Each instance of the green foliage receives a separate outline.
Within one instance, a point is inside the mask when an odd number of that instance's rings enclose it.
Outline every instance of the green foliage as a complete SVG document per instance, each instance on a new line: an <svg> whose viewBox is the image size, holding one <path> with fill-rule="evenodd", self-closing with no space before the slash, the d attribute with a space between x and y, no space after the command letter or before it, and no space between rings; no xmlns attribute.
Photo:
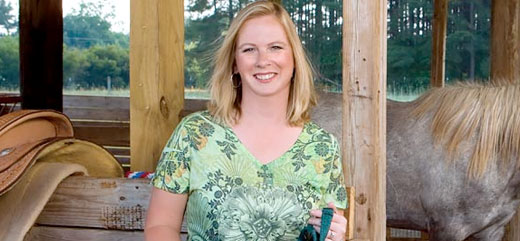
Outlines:
<svg viewBox="0 0 520 241"><path fill-rule="evenodd" d="M19 84L19 41L17 36L5 36L0 38L0 86L4 89L14 89L18 88Z"/></svg>
<svg viewBox="0 0 520 241"><path fill-rule="evenodd" d="M387 81L389 90L401 92L414 92L428 88L430 81L430 71L432 35L433 0L390 0L388 12L388 51ZM445 65L447 81L461 80L488 79L489 74L490 0L477 0L473 1L451 0L449 3L446 46L446 61Z"/></svg>
<svg viewBox="0 0 520 241"><path fill-rule="evenodd" d="M106 78L110 76L113 88L128 87L129 77L129 38L127 34L112 32L109 20L113 18L113 14L105 14L100 10L108 3L104 0L99 0L95 3L83 3L71 14L64 17L64 51L63 56L64 84L66 88L102 88L106 86ZM387 82L389 90L399 92L415 92L428 88L430 76L431 41L433 9L433 0L388 0ZM315 82L318 87L333 90L341 90L342 77L342 0L295 0L293 1L282 1L297 26L297 31L312 62L318 72ZM450 81L458 79L489 79L490 0L476 0L470 1L450 0L446 50L446 79ZM185 10L185 83L186 87L204 88L211 74L212 63L211 58L231 20L238 10L254 0L189 0ZM18 37L11 35L0 38L0 87L5 88L17 88L19 76ZM12 30L17 24L11 13L13 8L3 0L0 0L0 29L5 28Z"/></svg>
<svg viewBox="0 0 520 241"><path fill-rule="evenodd" d="M218 46L228 27L231 20L238 10L253 0L242 0L238 1L234 0L215 0L211 1L205 0L194 0L189 2L186 7L185 22L185 86L189 87L204 88L211 75L211 63L212 55Z"/></svg>
<svg viewBox="0 0 520 241"><path fill-rule="evenodd" d="M297 1L283 1L284 5L297 25L299 35L317 72L317 84L324 88L335 90L341 89L341 29L341 0L313 1L299 0ZM238 10L249 4L253 0L192 0L187 6L185 22L185 83L186 87L204 88L211 75L211 56L219 45L221 39L229 25L231 20ZM317 18L321 25L313 24L312 18ZM301 10L314 8L322 9L322 11Z"/></svg>
<svg viewBox="0 0 520 241"><path fill-rule="evenodd" d="M110 31L111 24L108 20L113 18L113 14L103 14L101 10L107 3L104 1L93 2L88 3L82 2L78 10L74 10L72 14L65 16L64 21L64 47L63 60L64 82L65 88L70 89L100 88L107 87L107 78L111 79L111 87L116 88L127 88L129 84L129 35Z"/></svg>
<svg viewBox="0 0 520 241"><path fill-rule="evenodd" d="M103 14L101 10L107 3L104 1L99 1L96 3L88 2L90 3L81 2L79 10L74 10L73 13L64 17L64 24L63 28L64 34L64 43L68 46L80 48L88 48L94 45L106 45L117 44L128 48L129 44L128 35L113 32L110 30L111 26L110 19L113 19L113 14ZM111 7L114 8L113 4Z"/></svg>
<svg viewBox="0 0 520 241"><path fill-rule="evenodd" d="M461 80L466 79L473 80L477 79L481 80L485 80L489 78L489 70L490 20L491 16L490 7L490 0L465 1L459 0L452 0L450 3L450 13L448 21L446 52L446 76L447 80Z"/></svg>
<svg viewBox="0 0 520 241"><path fill-rule="evenodd" d="M111 77L111 86L115 88L127 88L129 83L129 66L128 49L118 45L96 45L86 49L72 48L66 47L64 50L64 81L65 87L70 89L87 88L107 87L107 77Z"/></svg>
<svg viewBox="0 0 520 241"><path fill-rule="evenodd" d="M107 87L107 77L111 79L111 88L128 88L129 84L129 38L127 34L112 32L110 28L112 24L107 20L114 16L110 14L104 16L101 10L106 2L100 0L96 3L81 3L80 8L64 18L64 37L63 66L64 88L71 89L103 88ZM19 87L19 43L18 36L5 36L0 38L0 83L1 89L15 89ZM0 25L2 25L1 19L5 19L6 13L2 12L5 0L0 0Z"/></svg>
<svg viewBox="0 0 520 241"><path fill-rule="evenodd" d="M426 89L430 82L430 71L432 35L433 0L388 0L387 81L389 90L403 92L416 92ZM318 87L333 90L340 90L342 79L342 0L337 0L295 0L282 2L296 25L298 33L310 58L318 73L315 83ZM487 79L489 75L489 62L490 0L478 0L472 1L450 0L446 50L446 77L448 81L459 79ZM210 55L218 47L218 40L223 34L234 14L250 1L224 0L192 0L188 6L185 28L186 45L185 72L186 86L200 88L204 87L211 73Z"/></svg>
<svg viewBox="0 0 520 241"><path fill-rule="evenodd" d="M12 13L13 9L10 3L8 3L4 0L0 0L0 31L2 30L6 32L6 35L10 35L12 30L15 29L18 25L18 21ZM0 32L0 37L2 34L2 32Z"/></svg>

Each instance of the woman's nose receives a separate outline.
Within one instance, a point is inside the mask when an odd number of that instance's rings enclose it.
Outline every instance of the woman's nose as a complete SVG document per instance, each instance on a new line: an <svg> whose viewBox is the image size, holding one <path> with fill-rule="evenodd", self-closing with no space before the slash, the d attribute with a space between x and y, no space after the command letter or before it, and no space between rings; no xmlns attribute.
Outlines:
<svg viewBox="0 0 520 241"><path fill-rule="evenodd" d="M269 65L270 65L270 61L268 53L265 51L258 51L258 54L256 63L256 67L263 68Z"/></svg>

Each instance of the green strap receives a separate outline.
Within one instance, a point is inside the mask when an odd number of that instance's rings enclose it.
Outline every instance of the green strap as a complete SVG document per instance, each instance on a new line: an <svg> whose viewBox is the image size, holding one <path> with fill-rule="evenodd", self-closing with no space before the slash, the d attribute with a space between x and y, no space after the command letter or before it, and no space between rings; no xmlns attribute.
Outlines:
<svg viewBox="0 0 520 241"><path fill-rule="evenodd" d="M327 235L330 228L333 216L333 210L330 208L325 208L323 209L322 210L321 224L320 233L320 241L324 241Z"/></svg>
<svg viewBox="0 0 520 241"><path fill-rule="evenodd" d="M318 235L315 230L313 226L309 224L303 229L299 236L298 241L320 241L324 241L329 231L333 216L333 210L330 208L323 208L322 211L321 224L320 231L319 240L318 239ZM320 235L323 234L325 235Z"/></svg>

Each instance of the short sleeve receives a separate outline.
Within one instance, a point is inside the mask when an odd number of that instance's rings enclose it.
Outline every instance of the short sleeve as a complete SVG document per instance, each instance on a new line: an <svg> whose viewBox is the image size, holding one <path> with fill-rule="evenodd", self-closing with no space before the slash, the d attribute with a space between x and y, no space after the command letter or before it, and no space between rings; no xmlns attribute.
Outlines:
<svg viewBox="0 0 520 241"><path fill-rule="evenodd" d="M332 136L332 146L333 150L332 163L332 167L329 178L329 183L323 195L323 199L326 203L333 202L337 208L346 209L348 204L347 196L342 166L341 153L338 142L334 136Z"/></svg>
<svg viewBox="0 0 520 241"><path fill-rule="evenodd" d="M163 190L173 193L183 194L189 191L190 158L191 150L189 141L191 140L187 138L188 132L185 124L187 120L186 118L181 121L172 134L163 150L155 172L155 176L152 180L152 184L157 188Z"/></svg>

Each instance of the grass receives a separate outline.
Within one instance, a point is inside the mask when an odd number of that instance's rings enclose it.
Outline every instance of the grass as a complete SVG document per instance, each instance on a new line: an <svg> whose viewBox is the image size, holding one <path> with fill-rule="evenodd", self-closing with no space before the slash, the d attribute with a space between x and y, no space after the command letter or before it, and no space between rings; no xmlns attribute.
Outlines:
<svg viewBox="0 0 520 241"><path fill-rule="evenodd" d="M113 89L110 91L104 88L97 88L95 89L64 89L63 92L64 95L76 95L99 96L111 96L130 97L130 89ZM189 99L209 99L209 94L208 90L203 89L185 88L185 97ZM19 89L6 89L0 88L0 93L20 93Z"/></svg>
<svg viewBox="0 0 520 241"><path fill-rule="evenodd" d="M130 97L130 89L113 89L110 91L104 88L100 88L98 89L80 89L76 90L70 89L64 89L64 95L79 95L102 96L113 96ZM416 99L423 91L411 91L413 92L398 90L400 91L392 91L387 93L387 98L396 101L412 101ZM185 98L190 99L209 99L209 91L205 89L185 88ZM0 93L19 93L19 90L15 89L0 89Z"/></svg>
<svg viewBox="0 0 520 241"><path fill-rule="evenodd" d="M114 89L110 91L104 88L102 89L77 90L70 90L64 89L64 95L81 95L102 96L113 96L130 97L130 89ZM185 98L192 99L209 99L209 93L206 89L201 89L185 88Z"/></svg>
<svg viewBox="0 0 520 241"><path fill-rule="evenodd" d="M394 93L388 92L387 95L387 99L388 99L401 102L407 102L412 101L418 98L422 92L410 93Z"/></svg>

